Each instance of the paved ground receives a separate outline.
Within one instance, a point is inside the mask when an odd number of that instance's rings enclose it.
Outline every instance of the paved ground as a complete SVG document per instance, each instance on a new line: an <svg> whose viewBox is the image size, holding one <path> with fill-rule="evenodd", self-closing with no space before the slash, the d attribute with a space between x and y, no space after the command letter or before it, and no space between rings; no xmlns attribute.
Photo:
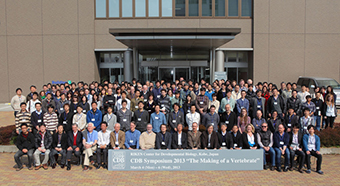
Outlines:
<svg viewBox="0 0 340 186"><path fill-rule="evenodd" d="M37 171L34 170L30 171L25 168L18 172L13 168L14 162L13 157L14 153L0 153L0 181L1 185L40 185L44 184L53 185L114 185L215 185L302 185L339 185L340 179L339 173L340 169L340 155L324 155L323 158L322 170L324 171L324 175L320 175L314 172L310 174L305 173L301 174L296 171L284 173L279 173L276 171L264 170L266 171L171 171L165 171L161 172L151 171L135 171L125 172L109 171L102 169L97 170L93 169L86 172L82 172L81 167L73 166L71 171L67 171L58 167L53 170L49 167L48 171L41 169Z"/></svg>

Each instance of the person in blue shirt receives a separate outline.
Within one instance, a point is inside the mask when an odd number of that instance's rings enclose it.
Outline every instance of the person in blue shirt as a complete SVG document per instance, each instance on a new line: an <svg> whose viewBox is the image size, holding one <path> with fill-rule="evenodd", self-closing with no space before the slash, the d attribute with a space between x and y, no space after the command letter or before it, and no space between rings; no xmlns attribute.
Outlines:
<svg viewBox="0 0 340 186"><path fill-rule="evenodd" d="M278 129L279 130L275 132L273 137L274 141L274 145L273 146L275 151L276 157L276 161L277 170L278 172L282 172L281 167L281 155L284 155L285 157L285 165L284 172L287 172L289 167L290 157L290 152L288 148L289 142L290 137L288 133L284 132L285 130L285 128L283 124L279 124Z"/></svg>
<svg viewBox="0 0 340 186"><path fill-rule="evenodd" d="M241 94L241 98L237 100L236 104L238 113L238 116L241 112L242 108L244 108L248 111L246 112L249 113L249 101L250 100L246 99L246 95L247 95L246 91L242 90Z"/></svg>
<svg viewBox="0 0 340 186"><path fill-rule="evenodd" d="M309 125L307 129L309 134L305 134L303 137L303 150L305 151L306 157L307 170L306 173L311 173L311 168L310 163L311 165L310 158L312 156L313 156L317 158L317 165L316 172L320 174L323 174L323 171L321 171L322 156L320 152L320 138L314 133L315 131L315 126L311 125Z"/></svg>
<svg viewBox="0 0 340 186"><path fill-rule="evenodd" d="M157 133L160 132L160 126L163 124L167 125L166 118L164 114L160 112L160 107L161 106L157 105L155 107L155 112L151 114L150 120L150 124L151 123L153 128L153 132Z"/></svg>
<svg viewBox="0 0 340 186"><path fill-rule="evenodd" d="M94 124L94 127L96 131L100 131L100 125L102 121L102 113L101 111L97 109L97 102L92 102L91 107L92 105L92 109L87 112L86 122L88 123L90 122Z"/></svg>
<svg viewBox="0 0 340 186"><path fill-rule="evenodd" d="M207 96L211 102L213 100L212 97L212 95L215 93L212 89L212 87L209 83L208 87L208 91L205 92L205 96Z"/></svg>
<svg viewBox="0 0 340 186"><path fill-rule="evenodd" d="M84 167L83 171L86 171L90 169L89 166L90 162L93 166L94 165L93 154L97 149L98 136L98 132L94 130L94 124L91 122L89 122L87 128L87 130L83 131L83 144L85 149L84 152L85 156L84 161Z"/></svg>
<svg viewBox="0 0 340 186"><path fill-rule="evenodd" d="M139 139L141 134L140 131L136 130L136 125L134 121L133 120L130 124L130 130L128 130L125 134L125 142L124 144L127 149L131 150L135 149L139 149Z"/></svg>

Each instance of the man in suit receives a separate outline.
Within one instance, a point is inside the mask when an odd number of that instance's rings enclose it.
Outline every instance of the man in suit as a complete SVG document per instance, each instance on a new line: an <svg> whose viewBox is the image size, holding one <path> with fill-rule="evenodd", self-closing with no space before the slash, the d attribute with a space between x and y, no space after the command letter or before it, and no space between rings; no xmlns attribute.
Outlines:
<svg viewBox="0 0 340 186"><path fill-rule="evenodd" d="M227 127L227 132L231 131L233 127L233 126L237 124L237 116L235 112L232 112L232 108L231 108L230 104L226 104L225 107L226 112L225 110L225 112L221 114L220 121L220 128L224 123Z"/></svg>
<svg viewBox="0 0 340 186"><path fill-rule="evenodd" d="M78 159L79 159L78 164L79 166L80 164L80 160L79 158L81 154L82 146L83 148L82 139L82 134L79 130L78 132L78 126L77 124L73 124L72 127L72 131L69 131L67 134L68 138L67 147L68 145L66 158L67 160L67 170L70 170L71 168L71 162L72 154L73 152Z"/></svg>
<svg viewBox="0 0 340 186"><path fill-rule="evenodd" d="M207 127L206 131L201 135L201 145L202 149L219 149L220 147L218 140L218 137L216 132L214 131L213 126L214 125L208 124Z"/></svg>
<svg viewBox="0 0 340 186"><path fill-rule="evenodd" d="M224 123L222 123L221 126L221 132L218 132L218 136L219 144L222 150L223 149L232 149L233 147L233 142L231 134L228 132L227 131L227 125Z"/></svg>
<svg viewBox="0 0 340 186"><path fill-rule="evenodd" d="M62 158L61 159L61 165L60 163L61 168L64 168L66 162L66 158L67 140L67 135L64 131L63 125L58 125L57 132L53 134L52 139L53 137L52 147L50 155L51 165L52 163L52 169L55 169L56 165L56 161L58 157L55 155L61 154ZM56 156L56 158L54 157Z"/></svg>
<svg viewBox="0 0 340 186"><path fill-rule="evenodd" d="M232 133L231 131L233 142L233 149L237 149L238 150L242 149L243 145L242 139L242 135L239 131L239 129L237 125L234 125L232 129Z"/></svg>
<svg viewBox="0 0 340 186"><path fill-rule="evenodd" d="M303 173L302 169L304 162L305 158L305 154L302 149L303 143L302 145L303 132L302 134L299 130L299 125L300 124L296 123L293 128L292 132L290 134L289 148L290 150L290 158L291 162L289 170L292 171L294 166L293 167L294 159L295 155L298 155L299 159L299 166L298 171L301 173Z"/></svg>
<svg viewBox="0 0 340 186"><path fill-rule="evenodd" d="M270 97L267 102L267 108L266 112L267 112L269 117L271 117L272 114L275 110L278 113L278 117L283 120L286 112L286 101L284 99L279 93L277 89L278 88L273 88L273 95L271 96Z"/></svg>
<svg viewBox="0 0 340 186"><path fill-rule="evenodd" d="M262 93L262 91L261 90L257 90L256 93L256 97L251 99L250 102L250 104L253 109L252 108L252 113L250 113L250 116L253 118L257 117L256 116L257 111L260 110L263 112L261 113L266 113L265 110L265 100L266 102L265 98L261 97Z"/></svg>
<svg viewBox="0 0 340 186"><path fill-rule="evenodd" d="M296 125L294 124L299 124L299 117L298 115L294 113L294 109L291 107L289 108L288 109L288 113L285 117L285 118L284 122L287 128L287 132L291 132L293 127Z"/></svg>
<svg viewBox="0 0 340 186"><path fill-rule="evenodd" d="M202 133L201 132L197 130L198 126L199 125L195 122L193 123L192 124L192 128L193 130L188 132L188 148L191 149L195 150L200 149L201 146L200 137Z"/></svg>
<svg viewBox="0 0 340 186"><path fill-rule="evenodd" d="M121 149L125 149L125 144L124 146L125 140L125 132L121 131L120 128L121 127L119 123L116 123L114 127L114 131L111 132L110 137L110 141L111 147L115 150Z"/></svg>
<svg viewBox="0 0 340 186"><path fill-rule="evenodd" d="M167 127L165 124L162 124L160 127L161 132L157 133L156 136L156 141L155 143L156 149L171 149L171 144L172 140L171 139L171 135L170 133L166 131Z"/></svg>
<svg viewBox="0 0 340 186"><path fill-rule="evenodd" d="M178 124L177 127L177 132L173 133L172 136L172 149L187 149L187 135L185 132L184 134L182 130L183 128L183 124Z"/></svg>
<svg viewBox="0 0 340 186"><path fill-rule="evenodd" d="M173 108L173 110L170 114L169 112L168 121L169 126L170 124L171 131L173 134L176 130L177 132L177 125L179 124L183 124L184 122L184 118L185 120L183 112L179 112L180 106L178 103L174 103Z"/></svg>

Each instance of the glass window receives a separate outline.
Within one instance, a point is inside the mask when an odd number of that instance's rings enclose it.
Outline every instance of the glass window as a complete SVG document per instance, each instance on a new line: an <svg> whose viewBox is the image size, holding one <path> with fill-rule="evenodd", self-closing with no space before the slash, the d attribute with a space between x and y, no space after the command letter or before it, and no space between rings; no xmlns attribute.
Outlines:
<svg viewBox="0 0 340 186"><path fill-rule="evenodd" d="M153 81L153 82L157 80L158 80L158 67L141 67L143 68L139 68L140 76L140 78L142 82L149 81Z"/></svg>
<svg viewBox="0 0 340 186"><path fill-rule="evenodd" d="M228 71L227 70L228 74L227 72L228 80L232 80L230 81L236 80L237 82L237 68L229 68L227 69Z"/></svg>
<svg viewBox="0 0 340 186"><path fill-rule="evenodd" d="M215 0L215 16L225 16L225 0Z"/></svg>
<svg viewBox="0 0 340 186"><path fill-rule="evenodd" d="M175 3L175 16L185 16L185 0L176 0Z"/></svg>
<svg viewBox="0 0 340 186"><path fill-rule="evenodd" d="M227 62L237 62L237 52L227 52L227 56L226 54L227 58Z"/></svg>
<svg viewBox="0 0 340 186"><path fill-rule="evenodd" d="M110 81L111 83L116 81L120 82L124 81L124 69L120 68L111 68L111 72Z"/></svg>
<svg viewBox="0 0 340 186"><path fill-rule="evenodd" d="M116 63L120 63L121 61L120 53L113 53L111 54L111 58L110 62Z"/></svg>
<svg viewBox="0 0 340 186"><path fill-rule="evenodd" d="M100 71L100 76L101 82L108 81L110 80L110 75L109 70L111 69L107 68L101 68Z"/></svg>
<svg viewBox="0 0 340 186"><path fill-rule="evenodd" d="M109 17L119 17L119 0L109 0Z"/></svg>
<svg viewBox="0 0 340 186"><path fill-rule="evenodd" d="M242 16L249 17L253 16L252 15L252 0L242 0L242 7L241 12Z"/></svg>
<svg viewBox="0 0 340 186"><path fill-rule="evenodd" d="M159 0L149 0L149 17L159 17Z"/></svg>
<svg viewBox="0 0 340 186"><path fill-rule="evenodd" d="M198 0L189 0L189 16L199 16L199 6L198 2L199 4Z"/></svg>
<svg viewBox="0 0 340 186"><path fill-rule="evenodd" d="M212 0L202 0L202 16L212 16Z"/></svg>
<svg viewBox="0 0 340 186"><path fill-rule="evenodd" d="M248 53L246 52L238 52L238 62L248 62Z"/></svg>
<svg viewBox="0 0 340 186"><path fill-rule="evenodd" d="M110 62L110 54L108 53L104 53L104 62L106 63Z"/></svg>
<svg viewBox="0 0 340 186"><path fill-rule="evenodd" d="M132 17L132 0L123 0L122 3L122 17Z"/></svg>
<svg viewBox="0 0 340 186"><path fill-rule="evenodd" d="M162 17L172 17L172 0L162 0Z"/></svg>
<svg viewBox="0 0 340 186"><path fill-rule="evenodd" d="M135 0L135 17L146 17L146 1L144 0Z"/></svg>
<svg viewBox="0 0 340 186"><path fill-rule="evenodd" d="M106 0L96 0L96 17L98 18L102 18L106 17Z"/></svg>
<svg viewBox="0 0 340 186"><path fill-rule="evenodd" d="M238 16L238 0L228 0L228 16Z"/></svg>
<svg viewBox="0 0 340 186"><path fill-rule="evenodd" d="M245 80L248 79L248 68L238 68L238 80L237 81L241 80L241 79Z"/></svg>

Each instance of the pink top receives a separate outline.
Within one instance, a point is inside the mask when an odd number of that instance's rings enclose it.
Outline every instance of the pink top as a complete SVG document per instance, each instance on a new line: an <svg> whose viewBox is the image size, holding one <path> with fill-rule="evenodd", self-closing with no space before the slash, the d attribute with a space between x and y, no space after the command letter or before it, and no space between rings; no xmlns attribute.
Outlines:
<svg viewBox="0 0 340 186"><path fill-rule="evenodd" d="M237 124L241 133L243 133L245 130L246 125L251 123L251 120L249 116L247 118L247 123L244 122L244 120L240 121L241 119L240 115L239 117L238 115L238 120Z"/></svg>

